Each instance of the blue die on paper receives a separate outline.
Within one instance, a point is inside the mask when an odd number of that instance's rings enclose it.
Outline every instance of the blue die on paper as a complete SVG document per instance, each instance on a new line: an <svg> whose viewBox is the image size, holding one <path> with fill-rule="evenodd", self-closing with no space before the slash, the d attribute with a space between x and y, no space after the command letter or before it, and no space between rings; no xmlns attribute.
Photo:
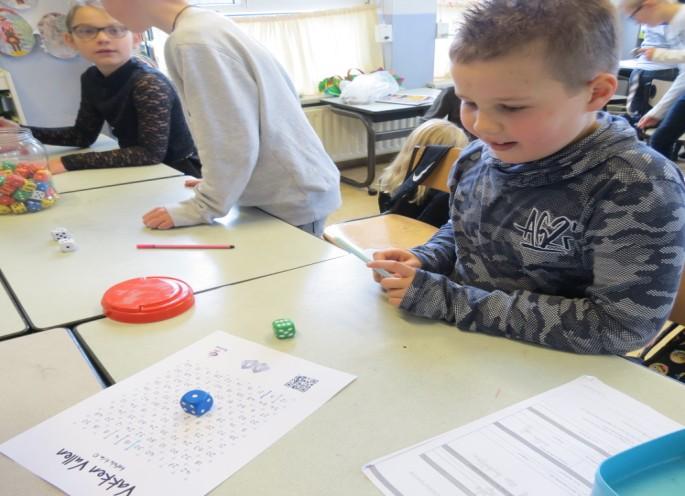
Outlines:
<svg viewBox="0 0 685 496"><path fill-rule="evenodd" d="M208 392L197 389L189 391L183 395L180 401L181 408L187 413L199 417L208 412L213 407L213 398Z"/></svg>

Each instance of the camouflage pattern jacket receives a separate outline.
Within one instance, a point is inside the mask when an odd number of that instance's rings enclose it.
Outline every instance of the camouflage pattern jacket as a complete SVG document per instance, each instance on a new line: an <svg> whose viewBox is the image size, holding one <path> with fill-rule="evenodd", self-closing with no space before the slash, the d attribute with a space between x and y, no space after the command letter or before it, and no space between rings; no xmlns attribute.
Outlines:
<svg viewBox="0 0 685 496"><path fill-rule="evenodd" d="M598 113L599 127L593 134L540 161L518 164L505 164L493 157L487 146L476 140L463 152L450 178L450 221L424 245L411 250L423 263L400 306L414 315L453 322L460 329L511 338L578 353L625 353L645 345L658 331L669 314L677 290L685 253L685 184L677 166L636 139L633 129L622 119Z"/></svg>

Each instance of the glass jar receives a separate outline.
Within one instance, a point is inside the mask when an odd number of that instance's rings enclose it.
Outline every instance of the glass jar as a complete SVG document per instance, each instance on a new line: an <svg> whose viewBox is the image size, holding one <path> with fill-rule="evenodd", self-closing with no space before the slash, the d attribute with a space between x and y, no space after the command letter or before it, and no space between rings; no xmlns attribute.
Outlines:
<svg viewBox="0 0 685 496"><path fill-rule="evenodd" d="M58 197L52 182L52 176L48 168L48 160L46 151L42 144L34 138L30 130L25 128L0 128L0 215L7 214L20 214L40 211L53 205Z"/></svg>

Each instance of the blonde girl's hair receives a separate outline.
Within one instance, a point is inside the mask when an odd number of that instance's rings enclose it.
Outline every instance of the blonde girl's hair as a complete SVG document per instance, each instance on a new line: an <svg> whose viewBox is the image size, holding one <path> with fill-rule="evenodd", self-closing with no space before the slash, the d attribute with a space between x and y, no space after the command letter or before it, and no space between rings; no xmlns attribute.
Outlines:
<svg viewBox="0 0 685 496"><path fill-rule="evenodd" d="M463 131L450 121L442 119L430 119L419 126L409 135L395 159L384 170L379 179L379 190L390 194L402 184L406 177L413 151L416 146L437 145L447 145L462 148L468 144L468 139ZM428 189L424 186L419 186L415 195L409 202L420 204L424 201Z"/></svg>
<svg viewBox="0 0 685 496"><path fill-rule="evenodd" d="M76 13L80 8L85 7L91 7L99 9L104 10L104 6L102 4L100 0L74 0L71 7L66 16L66 24L67 30L70 34L73 27L73 21Z"/></svg>

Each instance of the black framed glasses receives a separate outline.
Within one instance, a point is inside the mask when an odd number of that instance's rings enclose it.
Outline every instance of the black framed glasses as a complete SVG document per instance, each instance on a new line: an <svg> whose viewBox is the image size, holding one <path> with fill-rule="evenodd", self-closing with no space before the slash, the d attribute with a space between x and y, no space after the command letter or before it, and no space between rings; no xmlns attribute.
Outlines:
<svg viewBox="0 0 685 496"><path fill-rule="evenodd" d="M80 39L89 40L95 39L102 30L109 37L119 39L124 37L129 31L125 26L116 24L103 27L97 27L84 24L80 24L75 26L71 29L71 33Z"/></svg>
<svg viewBox="0 0 685 496"><path fill-rule="evenodd" d="M642 10L645 5L643 4L645 3L640 3L640 4L629 16L629 18L633 19L635 15Z"/></svg>

